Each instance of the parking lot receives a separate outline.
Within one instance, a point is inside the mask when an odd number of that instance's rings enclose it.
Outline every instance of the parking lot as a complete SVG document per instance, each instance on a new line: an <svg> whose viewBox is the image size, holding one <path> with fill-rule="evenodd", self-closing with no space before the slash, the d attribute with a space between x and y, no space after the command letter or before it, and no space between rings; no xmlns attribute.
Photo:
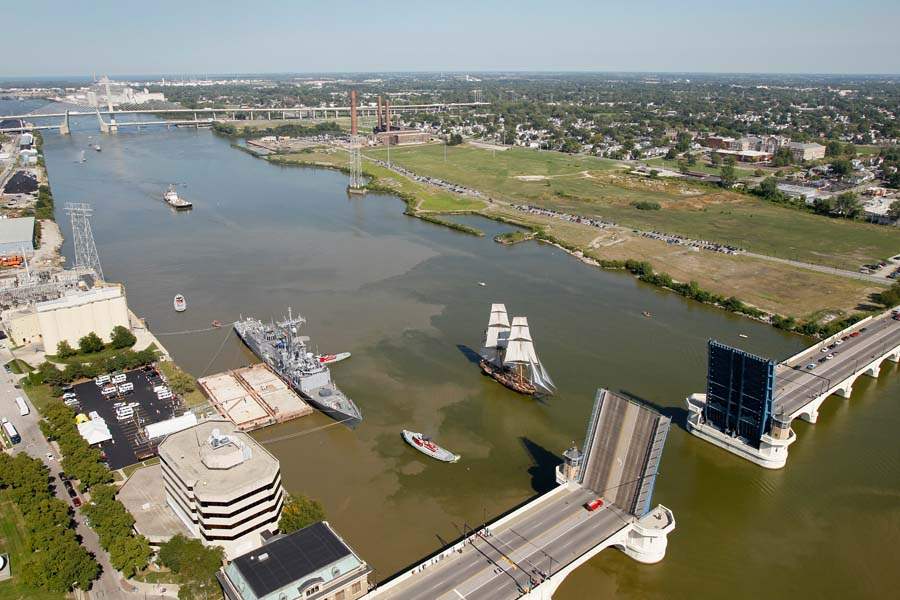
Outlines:
<svg viewBox="0 0 900 600"><path fill-rule="evenodd" d="M165 384L158 372L153 366L125 372L126 381L134 386L133 391L104 397L101 391L103 386L98 386L93 380L73 386L72 390L77 396L79 404L72 407L76 412L86 414L95 411L105 420L113 439L100 445L106 456L106 461L111 469L118 469L138 462L156 454L156 445L145 438L143 428L147 425L172 418L181 406L179 399L175 395L167 399L158 399L153 387ZM116 407L122 403L134 404L133 416L120 420L117 416Z"/></svg>

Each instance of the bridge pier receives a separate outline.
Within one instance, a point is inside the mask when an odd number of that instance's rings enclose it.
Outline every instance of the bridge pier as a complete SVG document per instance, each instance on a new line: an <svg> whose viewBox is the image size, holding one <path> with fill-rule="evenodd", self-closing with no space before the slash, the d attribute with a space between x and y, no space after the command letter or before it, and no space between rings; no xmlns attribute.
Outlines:
<svg viewBox="0 0 900 600"><path fill-rule="evenodd" d="M59 130L59 135L70 135L69 110L65 110L65 115L60 125Z"/></svg>

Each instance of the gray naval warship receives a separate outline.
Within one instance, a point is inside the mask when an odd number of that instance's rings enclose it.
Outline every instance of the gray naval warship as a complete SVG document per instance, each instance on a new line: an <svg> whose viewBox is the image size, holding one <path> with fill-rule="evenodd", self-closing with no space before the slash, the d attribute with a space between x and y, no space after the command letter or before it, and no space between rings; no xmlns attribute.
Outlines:
<svg viewBox="0 0 900 600"><path fill-rule="evenodd" d="M321 363L307 348L308 337L297 335L298 328L306 322L302 317L293 317L289 308L287 319L267 324L255 318L243 318L233 324L235 332L248 347L286 382L312 405L330 417L352 428L356 427L362 420L361 412L351 399L344 394L333 382L328 367Z"/></svg>

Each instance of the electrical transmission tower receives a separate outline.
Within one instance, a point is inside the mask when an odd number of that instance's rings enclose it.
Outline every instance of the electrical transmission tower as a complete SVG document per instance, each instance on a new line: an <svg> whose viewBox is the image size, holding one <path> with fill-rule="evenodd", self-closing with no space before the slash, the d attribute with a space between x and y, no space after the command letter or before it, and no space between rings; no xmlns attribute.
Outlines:
<svg viewBox="0 0 900 600"><path fill-rule="evenodd" d="M351 137L350 148L350 174L351 180L347 190L351 193L365 193L365 190L361 164L361 151L362 137L355 135Z"/></svg>
<svg viewBox="0 0 900 600"><path fill-rule="evenodd" d="M83 203L67 203L65 209L69 215L73 233L73 242L75 253L75 267L92 269L100 281L104 279L91 227L90 220L93 210L89 204Z"/></svg>

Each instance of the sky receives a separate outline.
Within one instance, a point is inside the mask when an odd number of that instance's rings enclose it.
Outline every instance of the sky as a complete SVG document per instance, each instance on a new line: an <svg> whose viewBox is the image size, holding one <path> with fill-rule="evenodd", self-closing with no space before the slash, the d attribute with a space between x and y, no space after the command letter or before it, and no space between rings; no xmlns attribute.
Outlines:
<svg viewBox="0 0 900 600"><path fill-rule="evenodd" d="M197 74L406 71L604 71L900 74L900 0L759 0L739 2L696 0L548 0L544 1L396 0L246 0L242 2L198 0L135 2L96 0L83 2L0 0L5 23L16 26L0 29L0 43L4 48L0 77L148 74Z"/></svg>

